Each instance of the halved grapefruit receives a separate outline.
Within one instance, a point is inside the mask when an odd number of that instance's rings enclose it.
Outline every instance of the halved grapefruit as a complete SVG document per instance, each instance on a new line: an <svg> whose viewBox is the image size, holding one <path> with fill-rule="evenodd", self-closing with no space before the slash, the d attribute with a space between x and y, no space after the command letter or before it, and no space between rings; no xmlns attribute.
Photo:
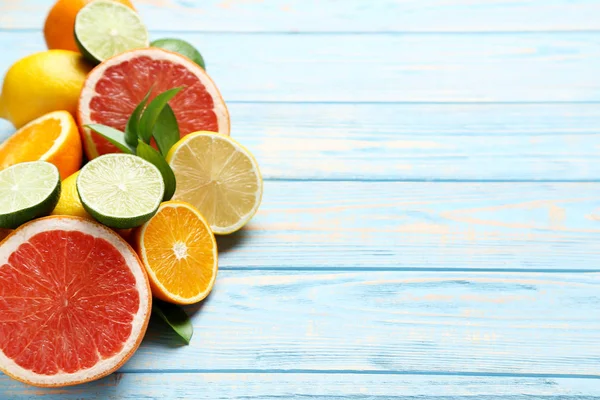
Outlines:
<svg viewBox="0 0 600 400"><path fill-rule="evenodd" d="M177 87L185 87L169 103L175 114L182 137L194 131L205 130L229 135L230 131L229 113L222 96L212 80L201 67L182 55L158 48L144 48L122 53L103 62L90 72L80 95L77 118L83 137L85 151L89 159L108 153L118 152L117 148L95 133L83 128L84 125L94 123L104 124L123 131L131 114L152 87L151 99L161 92Z"/></svg>
<svg viewBox="0 0 600 400"><path fill-rule="evenodd" d="M0 369L13 378L35 386L51 387L72 385L98 379L118 369L137 349L145 333L151 310L151 294L144 268L130 246L114 232L99 224L76 217L54 216L36 220L24 225L9 235L0 245Z"/></svg>

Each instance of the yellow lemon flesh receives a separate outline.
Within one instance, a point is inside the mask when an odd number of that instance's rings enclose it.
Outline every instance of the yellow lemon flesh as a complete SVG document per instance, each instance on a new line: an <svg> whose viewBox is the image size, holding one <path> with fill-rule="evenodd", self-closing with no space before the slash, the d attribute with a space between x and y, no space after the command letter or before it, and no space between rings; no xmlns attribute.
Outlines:
<svg viewBox="0 0 600 400"><path fill-rule="evenodd" d="M218 133L202 131L187 135L172 147L168 154L167 160L176 175L177 187L173 199L189 203L196 207L206 219L214 233L221 235L233 233L247 224L257 211L262 199L263 183L258 164L250 152L231 138Z"/></svg>
<svg viewBox="0 0 600 400"><path fill-rule="evenodd" d="M12 122L15 127L19 128L31 121L52 111L65 110L76 116L79 96L85 79L92 67L79 53L65 50L51 50L34 54L17 61L8 71L4 80L0 102L0 116Z"/></svg>

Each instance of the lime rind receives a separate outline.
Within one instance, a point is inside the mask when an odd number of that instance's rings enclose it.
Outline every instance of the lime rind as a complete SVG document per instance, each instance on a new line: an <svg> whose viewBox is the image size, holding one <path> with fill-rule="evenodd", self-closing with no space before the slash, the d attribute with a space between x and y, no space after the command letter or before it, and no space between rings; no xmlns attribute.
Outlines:
<svg viewBox="0 0 600 400"><path fill-rule="evenodd" d="M36 161L17 164L0 171L0 218L0 228L14 229L26 222L36 218L48 215L52 212L59 200L61 188L59 171L53 164L43 161Z"/></svg>
<svg viewBox="0 0 600 400"><path fill-rule="evenodd" d="M195 63L205 70L206 70L206 67L204 59L199 51L191 44L181 39L169 38L154 40L149 46L159 48L170 51L175 52L188 58Z"/></svg>
<svg viewBox="0 0 600 400"><path fill-rule="evenodd" d="M125 154L109 154L97 158L89 162L81 171L77 179L77 189L82 203L87 212L100 222L110 227L124 229L133 228L141 225L152 217L156 213L163 198L165 188L162 176L155 166L139 157Z"/></svg>
<svg viewBox="0 0 600 400"><path fill-rule="evenodd" d="M81 9L76 18L74 32L76 43L85 57L94 62L101 62L111 57L126 51L138 48L144 48L149 46L148 32L139 15L128 7L116 2L104 0L97 0L90 3Z"/></svg>

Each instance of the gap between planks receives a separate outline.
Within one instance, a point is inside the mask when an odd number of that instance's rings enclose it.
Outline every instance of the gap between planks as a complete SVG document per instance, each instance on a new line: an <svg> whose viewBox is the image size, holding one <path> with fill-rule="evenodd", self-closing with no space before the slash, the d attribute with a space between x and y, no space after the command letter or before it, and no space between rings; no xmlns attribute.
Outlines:
<svg viewBox="0 0 600 400"><path fill-rule="evenodd" d="M453 376L476 377L540 378L559 379L600 379L600 375L586 374L555 374L533 373L513 373L462 371L451 371L447 372L441 371L408 371L344 370L298 369L162 369L144 370L129 369L118 373L123 374L182 374L186 373L195 374L316 374L339 375L366 375L433 376Z"/></svg>

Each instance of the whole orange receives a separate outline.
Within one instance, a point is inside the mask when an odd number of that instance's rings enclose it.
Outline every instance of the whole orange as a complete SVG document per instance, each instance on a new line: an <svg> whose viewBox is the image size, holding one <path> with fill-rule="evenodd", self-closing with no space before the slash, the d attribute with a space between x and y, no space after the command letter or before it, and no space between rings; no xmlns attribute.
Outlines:
<svg viewBox="0 0 600 400"><path fill-rule="evenodd" d="M58 0L51 9L47 17L44 28L44 34L47 45L49 49L63 49L80 52L75 42L74 35L74 26L76 16L80 9L93 0ZM112 0L124 4L132 9L136 9L129 0Z"/></svg>

